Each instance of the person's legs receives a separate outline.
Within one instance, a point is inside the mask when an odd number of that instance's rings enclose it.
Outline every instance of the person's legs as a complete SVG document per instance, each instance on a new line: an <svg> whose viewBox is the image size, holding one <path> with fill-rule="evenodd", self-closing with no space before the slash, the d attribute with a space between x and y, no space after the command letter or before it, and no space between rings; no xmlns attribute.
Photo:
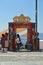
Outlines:
<svg viewBox="0 0 43 65"><path fill-rule="evenodd" d="M20 49L20 45L18 43L17 45L18 47L18 51Z"/></svg>

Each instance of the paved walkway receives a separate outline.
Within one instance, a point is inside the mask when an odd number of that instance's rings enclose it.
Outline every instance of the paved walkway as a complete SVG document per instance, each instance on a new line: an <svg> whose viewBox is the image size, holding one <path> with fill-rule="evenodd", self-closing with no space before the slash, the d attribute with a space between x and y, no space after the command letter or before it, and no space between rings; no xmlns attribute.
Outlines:
<svg viewBox="0 0 43 65"><path fill-rule="evenodd" d="M4 53L0 52L0 65L43 65L43 52L10 52Z"/></svg>

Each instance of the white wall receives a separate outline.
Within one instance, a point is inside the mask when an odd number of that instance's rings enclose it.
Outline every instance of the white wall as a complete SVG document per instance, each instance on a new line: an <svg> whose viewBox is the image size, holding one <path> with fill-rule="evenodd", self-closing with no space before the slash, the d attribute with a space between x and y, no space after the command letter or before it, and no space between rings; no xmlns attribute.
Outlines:
<svg viewBox="0 0 43 65"><path fill-rule="evenodd" d="M40 42L39 49L43 49L43 40L40 40Z"/></svg>

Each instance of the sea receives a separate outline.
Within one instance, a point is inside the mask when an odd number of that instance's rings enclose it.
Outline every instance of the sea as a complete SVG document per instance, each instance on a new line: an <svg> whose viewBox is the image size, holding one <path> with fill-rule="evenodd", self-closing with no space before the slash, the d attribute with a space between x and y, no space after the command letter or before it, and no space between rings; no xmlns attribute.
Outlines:
<svg viewBox="0 0 43 65"><path fill-rule="evenodd" d="M39 39L42 40L43 40L43 33L39 33Z"/></svg>
<svg viewBox="0 0 43 65"><path fill-rule="evenodd" d="M21 41L24 45L26 43L27 39L26 37L21 37ZM43 40L43 33L39 33L39 39L42 40Z"/></svg>
<svg viewBox="0 0 43 65"><path fill-rule="evenodd" d="M27 40L27 38L25 37L21 37L21 39L22 43L25 44ZM25 30L19 33L16 34L19 34L21 36L22 36L22 35L27 33L27 30ZM42 40L43 40L43 33L39 33L39 39Z"/></svg>

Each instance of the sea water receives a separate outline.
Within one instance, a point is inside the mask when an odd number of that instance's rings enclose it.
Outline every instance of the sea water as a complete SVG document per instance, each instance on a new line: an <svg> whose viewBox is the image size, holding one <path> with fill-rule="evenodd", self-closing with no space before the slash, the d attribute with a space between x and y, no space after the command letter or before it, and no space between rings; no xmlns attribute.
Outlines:
<svg viewBox="0 0 43 65"><path fill-rule="evenodd" d="M27 39L26 37L21 37L21 41L24 45L26 43ZM43 33L39 33L39 39L42 40L43 40Z"/></svg>

